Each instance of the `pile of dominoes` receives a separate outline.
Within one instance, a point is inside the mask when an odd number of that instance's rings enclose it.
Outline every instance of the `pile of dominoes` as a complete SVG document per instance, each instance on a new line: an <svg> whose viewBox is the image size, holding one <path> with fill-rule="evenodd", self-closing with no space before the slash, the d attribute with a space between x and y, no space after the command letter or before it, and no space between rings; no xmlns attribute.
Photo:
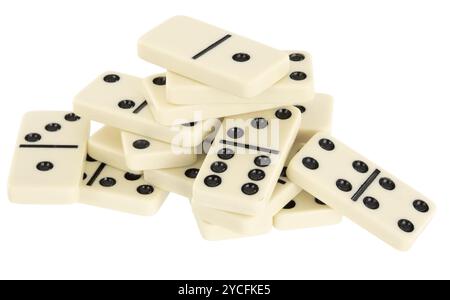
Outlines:
<svg viewBox="0 0 450 300"><path fill-rule="evenodd" d="M82 203L142 215L154 215L171 192L187 197L201 233L206 240L217 240L250 236L268 233L273 227L284 230L336 224L345 216L397 249L408 250L433 216L436 208L431 201L330 135L333 101L331 96L314 92L311 55L301 50L281 51L188 17L176 16L166 21L144 35L138 42L138 55L147 61L167 69L166 73L141 78L113 71L103 73L83 89L74 99L72 112L29 111L23 118L9 179L9 197L12 202L32 204L51 204ZM90 137L90 120L102 123L104 127Z"/></svg>

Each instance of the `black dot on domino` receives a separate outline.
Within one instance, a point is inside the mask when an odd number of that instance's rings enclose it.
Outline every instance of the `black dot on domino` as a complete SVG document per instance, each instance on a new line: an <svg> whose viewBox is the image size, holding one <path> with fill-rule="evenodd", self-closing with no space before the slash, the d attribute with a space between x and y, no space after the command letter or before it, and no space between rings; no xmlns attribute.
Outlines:
<svg viewBox="0 0 450 300"><path fill-rule="evenodd" d="M153 186L149 185L140 185L139 187L138 185L137 192L140 194L144 195L148 195L152 193L153 193L154 189Z"/></svg>
<svg viewBox="0 0 450 300"><path fill-rule="evenodd" d="M226 171L227 169L227 164L223 162L219 161L217 161L212 163L210 168L213 172L218 173L222 173Z"/></svg>
<svg viewBox="0 0 450 300"><path fill-rule="evenodd" d="M126 174L125 172L124 178L129 181L134 181L139 180L142 176L140 175L127 172Z"/></svg>
<svg viewBox="0 0 450 300"><path fill-rule="evenodd" d="M299 109L302 114L305 113L306 109L304 106L300 105L295 105L295 107Z"/></svg>
<svg viewBox="0 0 450 300"><path fill-rule="evenodd" d="M302 159L302 164L307 168L311 170L315 170L319 168L319 164L318 161L311 157L306 157Z"/></svg>
<svg viewBox="0 0 450 300"><path fill-rule="evenodd" d="M260 117L258 118L254 118L251 122L252 127L253 127L257 129L263 129L268 126L268 121L265 119Z"/></svg>
<svg viewBox="0 0 450 300"><path fill-rule="evenodd" d="M189 127L193 127L198 123L196 122L188 122L190 123L186 123L182 124L182 126Z"/></svg>
<svg viewBox="0 0 450 300"><path fill-rule="evenodd" d="M280 175L280 177L287 177L287 167L283 167L282 171Z"/></svg>
<svg viewBox="0 0 450 300"><path fill-rule="evenodd" d="M60 124L56 123L50 123L45 126L45 130L46 130L50 132L54 132L58 131L62 128Z"/></svg>
<svg viewBox="0 0 450 300"><path fill-rule="evenodd" d="M52 163L48 161L42 161L37 164L36 167L39 171L43 171L44 172L52 170L54 166L53 163Z"/></svg>
<svg viewBox="0 0 450 300"><path fill-rule="evenodd" d="M271 164L271 160L270 157L263 155L256 157L254 161L254 164L259 167L266 167L270 165Z"/></svg>
<svg viewBox="0 0 450 300"><path fill-rule="evenodd" d="M289 119L292 115L291 111L287 109L283 108L281 109L280 109L275 112L275 116L279 119L284 120Z"/></svg>
<svg viewBox="0 0 450 300"><path fill-rule="evenodd" d="M335 145L331 140L324 138L319 140L319 146L323 149L327 151L331 151L335 149Z"/></svg>
<svg viewBox="0 0 450 300"><path fill-rule="evenodd" d="M88 154L87 153L86 160L89 162L95 162L97 161L93 158Z"/></svg>
<svg viewBox="0 0 450 300"><path fill-rule="evenodd" d="M110 74L105 76L104 76L103 80L108 83L114 83L120 80L120 76L119 76L115 74Z"/></svg>
<svg viewBox="0 0 450 300"><path fill-rule="evenodd" d="M368 171L368 167L367 164L362 161L358 160L357 160L352 163L352 167L358 172L362 173L366 173Z"/></svg>
<svg viewBox="0 0 450 300"><path fill-rule="evenodd" d="M339 179L336 181L336 185L338 189L344 192L348 192L352 190L352 186L350 182L344 179Z"/></svg>
<svg viewBox="0 0 450 300"><path fill-rule="evenodd" d="M252 195L256 194L259 190L259 186L253 183L247 183L243 185L241 189L242 192L247 195Z"/></svg>
<svg viewBox="0 0 450 300"><path fill-rule="evenodd" d="M150 146L150 142L149 141L142 139L140 139L133 142L133 147L136 149L142 150L148 148Z"/></svg>
<svg viewBox="0 0 450 300"><path fill-rule="evenodd" d="M166 77L164 76L159 76L161 77L157 77L153 79L153 84L160 86L162 86L166 85Z"/></svg>
<svg viewBox="0 0 450 300"><path fill-rule="evenodd" d="M228 160L234 157L234 151L232 149L228 148L223 148L219 150L217 156L218 154L218 157L224 160Z"/></svg>
<svg viewBox="0 0 450 300"><path fill-rule="evenodd" d="M41 140L41 135L37 133L30 133L26 135L24 139L28 142L36 142L40 140Z"/></svg>
<svg viewBox="0 0 450 300"><path fill-rule="evenodd" d="M391 190L395 189L395 184L391 179L384 177L379 180L380 187L381 186L387 190Z"/></svg>
<svg viewBox="0 0 450 300"><path fill-rule="evenodd" d="M66 114L64 118L66 119L64 120L71 122L75 122L81 119L81 117L80 117L74 113L69 113L67 114Z"/></svg>
<svg viewBox="0 0 450 300"><path fill-rule="evenodd" d="M302 53L292 53L289 55L289 59L292 61L299 62L297 61L302 61L306 58L305 57Z"/></svg>
<svg viewBox="0 0 450 300"><path fill-rule="evenodd" d="M196 178L199 172L199 169L197 168L191 168L185 171L185 176L189 178L194 179Z"/></svg>
<svg viewBox="0 0 450 300"><path fill-rule="evenodd" d="M377 199L376 199L372 197L368 196L363 199L363 201L364 205L368 208L374 210L378 209L380 206L380 205Z"/></svg>
<svg viewBox="0 0 450 300"><path fill-rule="evenodd" d="M102 178L99 182L101 186L102 185L104 187L111 187L115 185L116 184L116 180L114 178L110 177L104 177L106 178Z"/></svg>
<svg viewBox="0 0 450 300"><path fill-rule="evenodd" d="M316 204L320 205L325 206L326 204L317 198L314 199L314 200Z"/></svg>
<svg viewBox="0 0 450 300"><path fill-rule="evenodd" d="M250 55L246 53L237 53L232 56L232 59L237 62L245 62L249 60L250 60Z"/></svg>
<svg viewBox="0 0 450 300"><path fill-rule="evenodd" d="M402 219L398 221L398 225L401 230L407 233L409 233L413 232L415 228L413 223L410 221L406 219Z"/></svg>
<svg viewBox="0 0 450 300"><path fill-rule="evenodd" d="M295 71L290 74L290 77L292 80L299 81L305 80L307 78L307 74L303 72L299 71Z"/></svg>
<svg viewBox="0 0 450 300"><path fill-rule="evenodd" d="M244 134L244 130L238 127L232 127L234 128L230 128L227 132L227 135L231 138L236 139L241 138Z"/></svg>
<svg viewBox="0 0 450 300"><path fill-rule="evenodd" d="M265 178L265 172L263 170L259 169L254 169L250 171L249 170L248 176L251 180L255 181L259 181Z"/></svg>
<svg viewBox="0 0 450 300"><path fill-rule="evenodd" d="M209 187L216 187L220 185L222 181L220 177L216 175L208 175L204 180L205 185Z"/></svg>
<svg viewBox="0 0 450 300"><path fill-rule="evenodd" d="M119 102L118 105L121 109L130 109L134 107L135 106L135 102L131 100L123 100Z"/></svg>
<svg viewBox="0 0 450 300"><path fill-rule="evenodd" d="M296 206L296 202L293 200L292 200L286 204L283 208L284 209L291 209L295 207Z"/></svg>
<svg viewBox="0 0 450 300"><path fill-rule="evenodd" d="M83 179L84 181L87 177L87 174L85 173L83 173Z"/></svg>
<svg viewBox="0 0 450 300"><path fill-rule="evenodd" d="M427 203L425 201L421 200L416 200L413 202L413 206L418 212L425 213L429 211L429 207Z"/></svg>

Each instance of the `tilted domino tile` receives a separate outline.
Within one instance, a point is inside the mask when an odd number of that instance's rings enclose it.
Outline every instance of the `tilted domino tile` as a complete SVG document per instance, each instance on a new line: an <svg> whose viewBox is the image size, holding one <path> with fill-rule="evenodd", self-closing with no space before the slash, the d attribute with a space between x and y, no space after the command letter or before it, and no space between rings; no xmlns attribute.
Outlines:
<svg viewBox="0 0 450 300"><path fill-rule="evenodd" d="M165 190L190 198L192 197L192 189L194 181L198 174L199 170L203 163L205 155L199 155L197 161L191 165L183 167L162 169L146 170L144 172L145 180L153 183L157 186Z"/></svg>
<svg viewBox="0 0 450 300"><path fill-rule="evenodd" d="M404 251L410 248L432 217L435 211L435 206L431 201L401 181L326 133L318 133L310 139L293 159L288 166L287 174L290 179L343 215L355 222L394 247Z"/></svg>
<svg viewBox="0 0 450 300"><path fill-rule="evenodd" d="M305 143L315 134L318 132L330 132L332 123L333 107L333 99L330 95L317 93L313 100L307 103L296 105L296 106L302 113L302 125L298 133L297 139Z"/></svg>
<svg viewBox="0 0 450 300"><path fill-rule="evenodd" d="M273 224L276 229L295 229L335 224L341 221L342 216L334 210L324 204L320 200L315 198L305 191L302 191L292 199L283 209L279 210L273 218ZM286 164L288 164L302 148L305 143L297 137L286 160ZM286 175L287 167L283 170ZM302 126L304 120L302 118Z"/></svg>
<svg viewBox="0 0 450 300"><path fill-rule="evenodd" d="M293 198L302 190L298 186L291 182L286 177L281 177L276 185L276 186L267 206L261 214L256 216L250 216L218 210L203 206L197 206L193 205L194 214L200 219L208 223L222 227L235 232L248 235L252 235L270 231L273 224L273 216L278 212Z"/></svg>
<svg viewBox="0 0 450 300"><path fill-rule="evenodd" d="M289 107L276 109L225 118L221 127L194 183L192 200L194 206L205 206L226 211L248 215L258 215L265 209L276 184L301 123L301 113L296 107Z"/></svg>
<svg viewBox="0 0 450 300"><path fill-rule="evenodd" d="M167 168L171 168L189 165L195 162L197 158L194 148L185 148L179 147L153 139L126 132L122 132L121 135L124 154L127 166L131 170L146 170Z"/></svg>
<svg viewBox="0 0 450 300"><path fill-rule="evenodd" d="M143 180L142 175L125 172L94 160L88 156L86 164L83 182L80 194L80 202L85 204L146 216L155 214L159 209L164 201L167 197L168 193Z"/></svg>
<svg viewBox="0 0 450 300"><path fill-rule="evenodd" d="M81 118L73 113L57 111L34 111L24 115L18 137L9 177L8 192L10 201L18 203L41 204L62 204L73 203L78 200L80 183L82 179L90 123L87 119Z"/></svg>
<svg viewBox="0 0 450 300"><path fill-rule="evenodd" d="M206 136L212 129L217 120L208 120L201 122L191 122L183 125L171 126L165 126L157 122L152 115L145 97L141 78L119 73L107 72L97 78L76 96L73 104L75 112L86 118L117 128L170 143L178 146L189 147L193 147L201 143Z"/></svg>
<svg viewBox="0 0 450 300"><path fill-rule="evenodd" d="M121 170L128 171L130 170L127 165L126 162L122 144L121 131L118 129L108 126L104 126L94 134L90 138L88 142L88 152L92 158L103 162L110 166ZM138 174L142 174L142 171L133 171L133 173Z"/></svg>
<svg viewBox="0 0 450 300"><path fill-rule="evenodd" d="M305 191L303 191L295 197L280 211L273 217L273 226L280 230L285 230L315 227L337 224L342 221L342 215L329 207L320 200L311 195Z"/></svg>
<svg viewBox="0 0 450 300"><path fill-rule="evenodd" d="M219 226L210 224L204 221L203 221L196 217L196 221L200 232L202 236L205 240L214 241L243 238L251 236L264 234L268 232L264 229L259 232L256 232L250 235L240 234Z"/></svg>
<svg viewBox="0 0 450 300"><path fill-rule="evenodd" d="M202 22L183 16L176 16L164 22L140 38L138 45L138 53L141 58L170 70L208 85L242 97L252 97L264 91L288 73L289 69L289 63L288 56L283 52Z"/></svg>
<svg viewBox="0 0 450 300"><path fill-rule="evenodd" d="M179 124L187 121L200 120L205 120L246 113L270 109L280 107L280 105L275 103L263 104L245 104L241 105L233 104L208 104L186 105L177 105L169 103L166 98L166 78L164 73L151 76L144 80L144 85L150 100L150 108L156 120L162 124L168 125L173 124Z"/></svg>
<svg viewBox="0 0 450 300"><path fill-rule="evenodd" d="M208 223L221 226L222 227L239 233L252 235L264 231L268 232L272 228L273 222L273 216L279 212L283 207L301 191L301 188L296 185L286 178L286 171L287 167L284 167L273 193L267 206L261 214L254 216L250 216L218 210L203 206L199 206L193 205L194 214L200 219ZM286 166L289 161L301 148L304 144L295 141L290 150L285 165Z"/></svg>
<svg viewBox="0 0 450 300"><path fill-rule="evenodd" d="M293 50L295 51L285 51L289 58L290 62L290 69L287 75L266 90L254 97L248 98L236 96L203 84L199 82L170 71L167 72L167 101L174 104L188 105L197 104L219 104L224 103L247 104L254 104L275 103L281 106L307 103L314 98L314 89L311 56L306 52Z"/></svg>

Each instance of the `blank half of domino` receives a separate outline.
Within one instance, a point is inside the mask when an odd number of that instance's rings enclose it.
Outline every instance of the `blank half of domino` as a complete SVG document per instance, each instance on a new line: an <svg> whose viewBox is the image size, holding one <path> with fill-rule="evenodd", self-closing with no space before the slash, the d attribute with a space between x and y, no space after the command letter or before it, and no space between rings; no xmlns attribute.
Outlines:
<svg viewBox="0 0 450 300"><path fill-rule="evenodd" d="M296 135L300 127L301 119L301 112L296 107L286 107L225 118L207 155L194 183L192 200L194 206L204 206L220 210L247 215L257 215L265 209L274 189Z"/></svg>
<svg viewBox="0 0 450 300"><path fill-rule="evenodd" d="M141 37L138 43L138 53L141 58L170 70L208 85L242 97L252 97L260 93L275 83L289 72L289 63L288 56L283 52L227 31L185 16L177 16L167 20Z"/></svg>
<svg viewBox="0 0 450 300"><path fill-rule="evenodd" d="M80 183L82 179L87 142L89 134L89 121L69 112L55 111L36 111L25 114L20 128L10 172L8 187L9 198L12 202L32 204L66 204L78 201Z"/></svg>
<svg viewBox="0 0 450 300"><path fill-rule="evenodd" d="M122 143L121 132L120 130L109 126L104 126L96 132L89 138L88 145L88 152L90 156L96 160L101 161L110 166L121 170L128 171L130 170L127 165ZM142 171L133 171L133 173L138 174L142 174Z"/></svg>
<svg viewBox="0 0 450 300"><path fill-rule="evenodd" d="M277 229L282 230L286 230L307 228L338 224L342 219L342 215L335 210L326 205L325 203L305 191L302 191L297 195L280 210L273 218L273 226Z"/></svg>
<svg viewBox="0 0 450 300"><path fill-rule="evenodd" d="M187 121L182 125L166 126L161 124L156 121L148 106L149 104L144 92L141 78L136 77L116 72L107 72L99 76L80 92L75 98L73 104L75 112L84 118L96 121L126 131L152 138L179 146L186 147L194 147L200 144L209 133L213 130L217 120L208 120L196 122Z"/></svg>
<svg viewBox="0 0 450 300"><path fill-rule="evenodd" d="M288 165L287 175L293 181L340 213L399 250L406 250L410 248L431 219L435 211L435 206L431 201L395 177L328 134L324 133L318 133L309 140Z"/></svg>
<svg viewBox="0 0 450 300"><path fill-rule="evenodd" d="M145 216L153 215L157 212L167 197L169 193L156 187L151 183L144 181L143 175L136 174L120 170L112 167L102 162L97 161L88 156L83 176L83 182L81 186L80 197L80 203L86 204L109 209Z"/></svg>
<svg viewBox="0 0 450 300"><path fill-rule="evenodd" d="M294 51L285 51L290 63L289 73L281 79L258 95L250 98L236 96L186 77L170 71L167 72L167 101L174 104L184 105L201 104L249 104L258 105L270 103L278 104L279 106L286 105L302 104L311 101L314 96L314 89L312 63L310 54L304 51L292 50Z"/></svg>

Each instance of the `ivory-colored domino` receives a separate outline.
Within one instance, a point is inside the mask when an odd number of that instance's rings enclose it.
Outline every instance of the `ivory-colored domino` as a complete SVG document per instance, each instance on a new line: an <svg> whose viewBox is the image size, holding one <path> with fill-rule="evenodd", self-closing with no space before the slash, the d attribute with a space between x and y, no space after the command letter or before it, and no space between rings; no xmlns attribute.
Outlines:
<svg viewBox="0 0 450 300"><path fill-rule="evenodd" d="M164 22L141 37L138 44L138 53L141 58L170 70L208 85L242 97L253 97L270 87L289 72L289 63L288 56L283 52L202 22L183 16L176 16Z"/></svg>
<svg viewBox="0 0 450 300"><path fill-rule="evenodd" d="M147 216L155 214L159 209L168 195L168 193L143 180L142 175L135 174L123 171L94 160L88 157L85 168L83 183L81 187L80 198L81 203L139 215Z"/></svg>
<svg viewBox="0 0 450 300"><path fill-rule="evenodd" d="M261 214L254 216L250 216L218 210L203 206L197 206L193 205L193 211L199 218L211 224L217 225L236 232L244 234L252 234L256 232L260 232L266 228L268 232L273 224L273 216L279 212L288 202L301 192L301 188L296 185L286 178L286 168L288 167L284 167L273 193L267 206ZM302 147L303 143L295 141L290 150L285 165L287 166L288 163Z"/></svg>
<svg viewBox="0 0 450 300"><path fill-rule="evenodd" d="M141 78L119 73L111 72L107 72L98 77L76 96L73 104L75 112L84 117L126 131L131 132L183 147L193 147L199 145L213 128L217 121L215 120L207 120L200 122L188 122L187 120L185 125L165 126L156 121L150 111L143 87Z"/></svg>
<svg viewBox="0 0 450 300"><path fill-rule="evenodd" d="M194 214L202 220L208 223L222 227L237 233L253 235L256 232L268 232L272 228L273 222L272 217L278 212L292 199L302 190L302 189L284 177L280 177L277 183L273 193L266 208L260 215L254 216L250 216L218 210L203 206L199 206L193 205Z"/></svg>
<svg viewBox="0 0 450 300"><path fill-rule="evenodd" d="M279 105L277 106L300 104L306 103L313 99L314 95L314 89L311 57L309 53L302 51L292 50L294 51L285 51L289 58L290 62L290 68L288 74L280 80L259 94L250 98L240 97L233 95L170 71L167 72L167 101L173 104L185 105L202 104L214 104L214 105L226 103L243 104L255 104L274 103Z"/></svg>
<svg viewBox="0 0 450 300"><path fill-rule="evenodd" d="M11 167L8 185L8 192L10 201L18 203L33 204L64 204L73 203L78 200L80 183L82 178L87 140L89 136L89 121L72 113L59 111L36 111L26 113L23 118L19 132L14 155Z"/></svg>
<svg viewBox="0 0 450 300"><path fill-rule="evenodd" d="M121 132L123 150L127 167L131 170L146 170L167 168L171 168L189 165L195 162L198 156L194 153L195 148L183 148L153 139L126 132Z"/></svg>
<svg viewBox="0 0 450 300"><path fill-rule="evenodd" d="M288 177L311 194L325 202L331 207L399 250L406 250L410 248L431 219L435 211L435 205L428 199L401 181L326 133L318 133L311 138L298 153L289 164L287 172Z"/></svg>
<svg viewBox="0 0 450 300"><path fill-rule="evenodd" d="M144 85L151 103L150 108L156 120L162 124L168 125L171 124L179 124L187 121L198 120L205 120L246 113L265 110L280 107L280 104L274 103L250 104L244 104L240 105L234 104L206 104L184 105L177 105L169 103L166 98L166 79L165 74L158 74L149 77L144 80Z"/></svg>
<svg viewBox="0 0 450 300"><path fill-rule="evenodd" d="M276 229L283 230L297 229L330 225L340 223L342 219L342 215L329 207L320 200L303 190L273 217L273 225Z"/></svg>
<svg viewBox="0 0 450 300"><path fill-rule="evenodd" d="M126 162L122 144L121 131L118 129L108 126L104 126L94 134L90 138L88 142L88 152L92 158L105 163L110 166L121 170L128 171L130 170L127 165ZM138 174L142 174L142 171L133 171L133 173Z"/></svg>
<svg viewBox="0 0 450 300"><path fill-rule="evenodd" d="M299 129L301 121L301 113L296 107L287 107L225 118L211 147L194 183L192 200L194 206L204 206L220 210L248 215L258 215L265 209L271 196L283 167L285 161Z"/></svg>
<svg viewBox="0 0 450 300"><path fill-rule="evenodd" d="M318 132L330 132L331 130L333 110L333 100L332 96L325 94L321 94L319 93L315 95L314 100L307 103L295 105L302 113L302 125L298 133L297 140L298 140L304 143L308 141L312 136Z"/></svg>
<svg viewBox="0 0 450 300"><path fill-rule="evenodd" d="M199 170L203 163L205 155L199 155L196 162L189 166L174 168L161 169L145 170L144 172L145 180L153 183L157 186L165 190L190 198L192 197L192 189L194 181L198 174Z"/></svg>

